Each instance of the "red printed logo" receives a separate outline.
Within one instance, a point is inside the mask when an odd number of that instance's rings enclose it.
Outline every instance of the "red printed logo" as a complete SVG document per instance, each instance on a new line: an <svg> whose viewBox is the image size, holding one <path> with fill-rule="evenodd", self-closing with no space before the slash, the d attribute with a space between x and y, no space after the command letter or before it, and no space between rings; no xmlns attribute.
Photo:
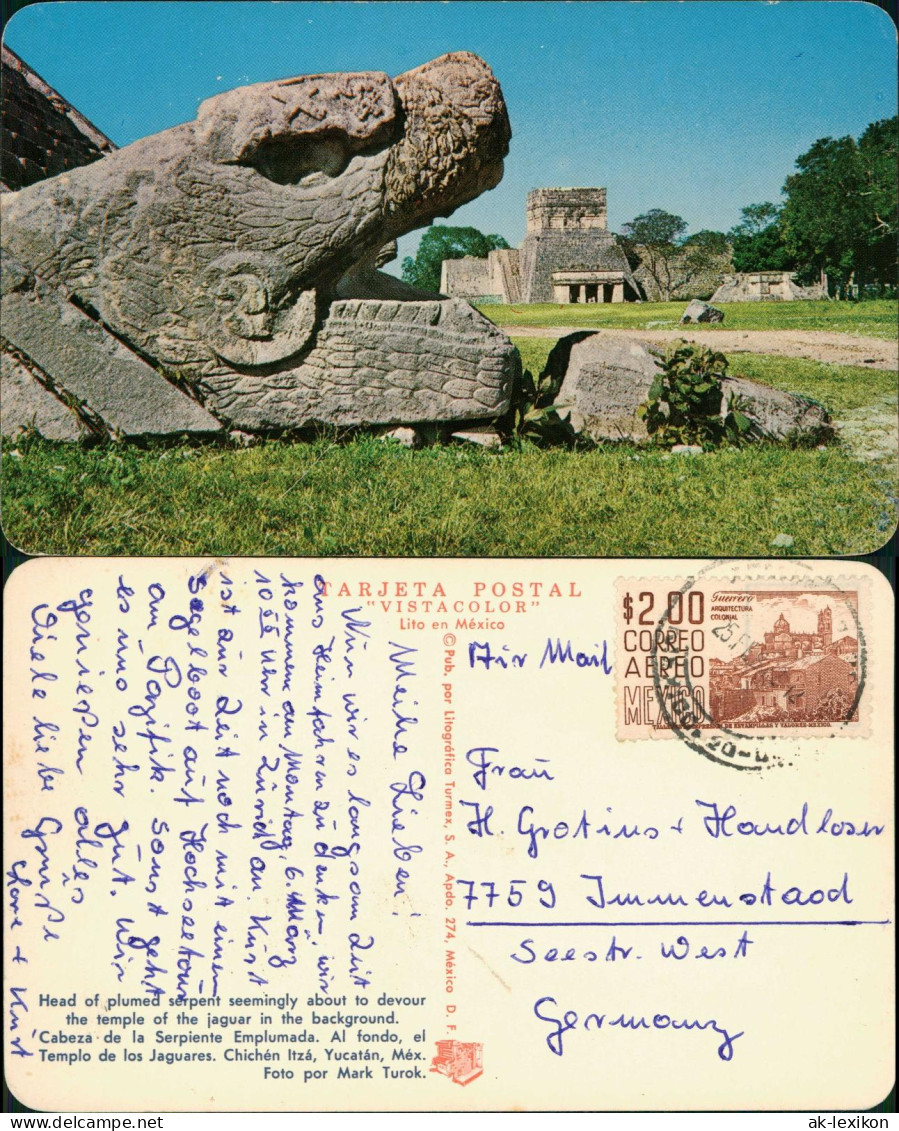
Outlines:
<svg viewBox="0 0 899 1131"><path fill-rule="evenodd" d="M452 1039L436 1041L437 1053L432 1060L430 1071L442 1073L455 1083L465 1086L482 1075L482 1043L463 1042Z"/></svg>

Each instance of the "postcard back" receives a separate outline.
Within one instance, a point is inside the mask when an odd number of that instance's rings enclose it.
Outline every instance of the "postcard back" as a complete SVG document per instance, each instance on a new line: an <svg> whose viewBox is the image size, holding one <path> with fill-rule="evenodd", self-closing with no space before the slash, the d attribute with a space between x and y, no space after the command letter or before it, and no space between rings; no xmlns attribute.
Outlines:
<svg viewBox="0 0 899 1131"><path fill-rule="evenodd" d="M6 589L5 1045L9 1088L22 1103L48 1110L541 1110L865 1108L889 1092L893 1062L892 593L880 575L857 563L635 561L43 560L20 567Z"/></svg>

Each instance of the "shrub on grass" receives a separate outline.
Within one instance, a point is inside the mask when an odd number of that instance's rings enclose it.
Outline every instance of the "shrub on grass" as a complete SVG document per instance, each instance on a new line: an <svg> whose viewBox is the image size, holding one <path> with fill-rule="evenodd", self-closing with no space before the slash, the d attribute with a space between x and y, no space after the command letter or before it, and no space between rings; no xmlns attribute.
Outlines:
<svg viewBox="0 0 899 1131"><path fill-rule="evenodd" d="M525 439L530 440L542 447L563 445L571 449L576 443L576 435L569 420L560 416L559 412L568 406L556 403L564 374L554 372L547 366L536 379L530 369L521 369L520 374L513 382L508 415L498 423L498 429L504 441L519 445Z"/></svg>
<svg viewBox="0 0 899 1131"><path fill-rule="evenodd" d="M763 434L746 414L741 399L732 394L722 407L722 378L726 375L727 359L723 354L706 347L694 346L679 341L673 343L665 353L653 352L660 360L661 368L650 388L647 400L640 405L637 411L653 441L665 447L681 444L715 447L726 445L738 446L759 440Z"/></svg>

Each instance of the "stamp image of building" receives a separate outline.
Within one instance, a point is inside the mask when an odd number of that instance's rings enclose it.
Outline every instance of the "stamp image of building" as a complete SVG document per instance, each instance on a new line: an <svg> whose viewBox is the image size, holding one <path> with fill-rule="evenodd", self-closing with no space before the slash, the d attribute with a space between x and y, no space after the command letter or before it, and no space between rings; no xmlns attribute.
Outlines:
<svg viewBox="0 0 899 1131"><path fill-rule="evenodd" d="M761 642L753 642L741 656L727 662L711 659L709 663L709 713L715 725L755 726L778 725L787 719L794 725L819 725L846 720L856 695L858 685L856 668L857 640L847 635L836 641L832 640L832 610L826 606L818 612L816 633L794 632L783 612Z"/></svg>
<svg viewBox="0 0 899 1131"><path fill-rule="evenodd" d="M528 192L526 206L526 237L520 249L491 250L487 258L468 257L442 261L441 292L447 296L507 303L617 303L641 299L641 291L617 238L607 227L606 188L541 188Z"/></svg>

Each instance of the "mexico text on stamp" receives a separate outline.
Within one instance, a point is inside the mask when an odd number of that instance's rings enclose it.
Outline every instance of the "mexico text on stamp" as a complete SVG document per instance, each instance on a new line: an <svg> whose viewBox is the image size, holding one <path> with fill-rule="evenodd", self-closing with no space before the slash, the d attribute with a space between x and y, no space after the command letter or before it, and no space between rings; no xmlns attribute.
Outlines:
<svg viewBox="0 0 899 1131"><path fill-rule="evenodd" d="M841 589L837 584L819 585L797 578L736 583L719 576L699 576L682 579L624 579L618 583L617 608L618 732L620 738L677 737L702 745L702 752L727 764L762 765L769 758L730 742L709 742L714 733L733 739L810 735L860 734L859 707L864 687L865 655L858 589ZM729 746L723 756L714 751Z"/></svg>

